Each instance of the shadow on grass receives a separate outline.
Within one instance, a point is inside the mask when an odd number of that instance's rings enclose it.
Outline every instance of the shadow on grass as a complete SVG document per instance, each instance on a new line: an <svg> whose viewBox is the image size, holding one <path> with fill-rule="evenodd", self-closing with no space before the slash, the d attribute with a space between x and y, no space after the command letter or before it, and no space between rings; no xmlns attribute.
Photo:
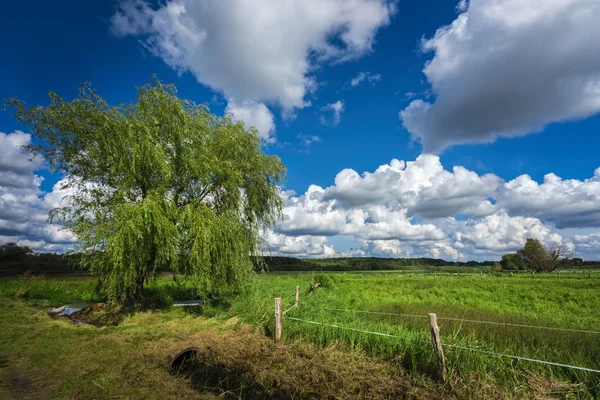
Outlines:
<svg viewBox="0 0 600 400"><path fill-rule="evenodd" d="M202 351L196 348L188 348L177 354L171 364L171 370L173 374L185 377L193 387L200 392L218 395L221 399L274 400L291 400L294 396L284 393L267 394L265 389L257 383L250 383L251 372L240 365L228 365L218 360L218 355L209 348Z"/></svg>

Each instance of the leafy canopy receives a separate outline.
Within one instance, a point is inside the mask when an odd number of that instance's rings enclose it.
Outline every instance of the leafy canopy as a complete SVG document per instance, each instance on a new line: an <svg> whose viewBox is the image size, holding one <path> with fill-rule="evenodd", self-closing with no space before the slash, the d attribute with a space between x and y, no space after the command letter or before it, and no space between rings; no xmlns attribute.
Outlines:
<svg viewBox="0 0 600 400"><path fill-rule="evenodd" d="M14 109L15 118L27 125L37 140L26 149L44 158L52 170L66 175L65 189L71 194L50 216L51 220L59 220L79 238L77 249L82 253L82 263L97 274L111 301L143 298L143 284L157 276L160 268L191 277L201 296L220 296L236 291L249 279L253 269L250 256L261 251L260 229L274 223L281 215L282 202L278 187L285 175L285 168L278 157L263 154L257 130L232 121L230 116L220 118L210 113L206 106L180 99L174 86L153 80L137 90L137 101L132 104L109 105L88 83L81 86L77 99L67 102L54 93L49 93L50 105L29 107L17 99L7 100L6 107Z"/></svg>
<svg viewBox="0 0 600 400"><path fill-rule="evenodd" d="M9 261L14 261L21 260L32 254L34 252L27 246L20 246L16 243L12 242L8 242L0 246L0 262Z"/></svg>
<svg viewBox="0 0 600 400"><path fill-rule="evenodd" d="M517 253L529 268L535 271L542 272L550 272L554 270L564 261L572 255L570 250L564 246L550 247L545 247L538 239L528 238L524 247L517 252Z"/></svg>
<svg viewBox="0 0 600 400"><path fill-rule="evenodd" d="M514 253L510 253L502 255L501 263L502 269L509 270L523 270L527 268L526 264L522 257L518 254Z"/></svg>

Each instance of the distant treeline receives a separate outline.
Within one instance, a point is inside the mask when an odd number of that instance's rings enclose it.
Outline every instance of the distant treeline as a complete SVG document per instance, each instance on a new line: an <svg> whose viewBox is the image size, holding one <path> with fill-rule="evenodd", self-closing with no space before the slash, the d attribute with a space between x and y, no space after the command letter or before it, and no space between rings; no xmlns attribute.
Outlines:
<svg viewBox="0 0 600 400"><path fill-rule="evenodd" d="M268 256L262 258L254 257L253 260L256 271L326 271L362 271L407 270L430 270L439 267L454 267L457 271L463 268L473 267L485 270L498 270L502 268L499 261L476 261L458 262L432 258L380 258L370 257L307 259L277 256ZM55 274L78 273L87 272L79 264L77 254L36 253L25 246L19 246L13 243L8 243L0 246L0 276L14 276L29 272L33 274ZM593 269L600 268L600 261L586 261L579 258L574 258L565 262L561 269L571 268L576 269Z"/></svg>
<svg viewBox="0 0 600 400"><path fill-rule="evenodd" d="M14 243L7 243L0 246L0 275L7 276L19 275L28 272L35 274L63 274L68 273L81 272L78 261L77 255L49 253L36 253L26 246L19 246Z"/></svg>
<svg viewBox="0 0 600 400"><path fill-rule="evenodd" d="M263 258L263 264L259 259L255 259L255 267L257 271L264 269L271 271L364 271L391 270L428 270L434 267L479 268L487 270L502 269L500 261L474 261L458 262L432 258L386 258L364 257L312 259L303 259L291 257L272 256ZM564 263L561 268L587 269L600 268L600 261L586 261L576 258Z"/></svg>
<svg viewBox="0 0 600 400"><path fill-rule="evenodd" d="M431 258L386 258L364 257L313 259L303 259L291 257L272 256L263 258L264 264L262 265L256 259L255 262L256 269L259 270L263 267L269 271L315 271L319 270L328 271L366 271L389 270L399 270L416 269L430 267L489 267L499 266L498 261L487 261L479 262L475 261L461 262L454 262Z"/></svg>

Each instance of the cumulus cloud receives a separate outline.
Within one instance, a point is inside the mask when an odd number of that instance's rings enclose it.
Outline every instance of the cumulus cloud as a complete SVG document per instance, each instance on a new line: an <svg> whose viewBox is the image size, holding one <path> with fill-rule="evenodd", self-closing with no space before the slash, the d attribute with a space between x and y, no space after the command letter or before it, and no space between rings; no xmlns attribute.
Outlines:
<svg viewBox="0 0 600 400"><path fill-rule="evenodd" d="M585 180L563 179L552 173L545 175L543 183L539 184L526 175L522 175L506 183L503 189L499 194L498 199L509 212L514 215L529 215L542 218L555 223L558 228L583 227L600 227L600 167L594 171L594 177Z"/></svg>
<svg viewBox="0 0 600 400"><path fill-rule="evenodd" d="M34 171L43 167L43 161L39 157L35 159L31 160L31 156L22 150L22 146L28 146L31 142L31 136L19 130L9 134L0 132L0 148L3 150L0 153L0 185L5 187L24 188L30 187L40 183L42 178L34 174Z"/></svg>
<svg viewBox="0 0 600 400"><path fill-rule="evenodd" d="M388 24L395 11L394 3L386 0L298 0L284 1L258 0L254 1L234 0L209 1L183 0L168 0L155 7L142 0L123 1L111 20L111 31L118 36L136 36L153 55L161 58L171 67L180 72L190 71L202 83L223 94L231 102L238 104L253 102L281 105L285 115L292 115L295 108L302 108L310 104L304 97L316 88L318 83L312 72L322 62L341 62L358 58L371 51L378 29Z"/></svg>
<svg viewBox="0 0 600 400"><path fill-rule="evenodd" d="M307 237L322 237L342 236L350 238L360 244L356 249L339 255L370 255L392 257L428 257L454 259L488 258L497 260L503 253L515 251L523 246L527 238L534 237L551 246L560 244L573 246L573 229L590 226L600 228L600 221L593 220L594 204L600 204L597 194L599 170L594 173L594 177L586 180L563 180L550 173L541 185L524 175L508 182L493 174L480 175L461 166L445 169L438 156L423 154L413 161L393 160L371 172L358 173L351 169L341 170L330 187L311 185L304 194L287 193L282 195L285 201L284 218L276 227L274 233L289 237L303 237L302 241L293 242L298 246L306 242ZM600 256L600 248L579 246L584 240L582 236L575 246L577 251L584 251L587 256ZM579 216L587 214L592 218L581 225ZM566 226L574 227L568 232L561 230Z"/></svg>
<svg viewBox="0 0 600 400"><path fill-rule="evenodd" d="M27 245L37 251L63 251L74 243L75 237L67 231L61 230L61 226L57 224L48 224L47 219L49 210L55 207L65 194L61 190L62 186L59 182L51 193L43 193L40 189L43 178L34 172L43 166L43 160L37 159L30 161L30 156L22 150L22 146L30 144L31 135L19 131L9 134L0 133L0 180L0 244L8 242L16 242L22 245Z"/></svg>
<svg viewBox="0 0 600 400"><path fill-rule="evenodd" d="M515 217L508 216L503 210L498 213L477 219L473 219L462 223L457 223L454 239L466 246L471 246L470 253L497 254L516 251L523 246L527 238L535 238L548 245L555 245L562 242L562 237L558 234L553 232L551 227L536 218L519 216Z"/></svg>
<svg viewBox="0 0 600 400"><path fill-rule="evenodd" d="M331 114L331 121L323 115L321 117L321 123L325 125L329 124L338 125L341 120L341 115L344 110L344 103L341 99L333 103L330 103L320 109L323 111Z"/></svg>
<svg viewBox="0 0 600 400"><path fill-rule="evenodd" d="M370 204L381 204L405 209L408 216L418 215L429 218L437 218L451 216L460 213L469 213L477 216L493 212L495 208L488 199L500 185L501 179L493 174L479 175L460 166L454 167L452 172L445 170L437 156L426 154L420 156L414 161L407 162L394 159L388 164L382 165L374 173L366 172L361 176L355 170L345 169L335 177L335 185L326 189L325 198L336 199L340 207L353 207Z"/></svg>
<svg viewBox="0 0 600 400"><path fill-rule="evenodd" d="M331 186L325 188L312 184L304 194L281 190L280 194L284 201L283 220L264 234L265 249L273 254L307 257L328 257L338 255L401 257L429 257L451 259L498 259L502 253L514 251L523 246L527 238L534 237L551 246L562 244L575 249L576 254L588 258L600 258L600 234L593 228L600 228L596 205L600 203L600 167L591 178L583 180L565 179L549 173L541 184L524 175L507 182L492 174L480 175L461 166L445 169L436 155L424 154L413 161L393 160L371 172L359 173L351 169L340 170ZM34 173L43 162L31 163L20 147L30 141L29 135L17 132L0 137L5 147L0 159L0 176L9 172L19 175L18 184L0 184L0 243L15 241L41 251L62 251L72 246L76 238L58 224L48 224L47 219L48 211L64 204L75 189L67 177L56 183L50 192L44 194L40 188L42 179ZM335 236L347 238L357 244L351 252L337 252L328 239Z"/></svg>
<svg viewBox="0 0 600 400"><path fill-rule="evenodd" d="M438 152L453 144L493 142L497 137L514 137L542 131L550 123L586 118L600 111L600 32L600 3L594 0L473 0L469 2L461 1L457 10L461 13L450 25L439 28L433 37L422 41L422 51L433 53L433 58L426 63L423 71L435 95L435 102L417 99L399 113L401 120L414 139L422 143L424 152Z"/></svg>
<svg viewBox="0 0 600 400"><path fill-rule="evenodd" d="M327 244L327 238L323 236L297 236L293 237L275 233L271 231L267 231L263 236L265 243L265 249L268 254L285 256L304 257L332 257L336 255L335 249Z"/></svg>
<svg viewBox="0 0 600 400"><path fill-rule="evenodd" d="M274 143L276 140L274 135L275 131L275 125L272 112L264 104L255 102L247 102L241 105L231 102L226 106L226 113L229 113L233 115L234 120L241 121L248 127L256 127L260 137L268 143Z"/></svg>
<svg viewBox="0 0 600 400"><path fill-rule="evenodd" d="M599 258L600 252L600 232L589 234L576 234L573 239L573 244L575 248L575 253L580 256L582 255L586 258Z"/></svg>

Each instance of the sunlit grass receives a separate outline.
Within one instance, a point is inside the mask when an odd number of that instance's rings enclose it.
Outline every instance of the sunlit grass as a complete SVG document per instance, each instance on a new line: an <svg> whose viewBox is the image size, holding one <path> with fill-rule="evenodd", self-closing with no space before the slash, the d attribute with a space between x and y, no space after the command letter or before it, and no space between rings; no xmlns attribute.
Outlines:
<svg viewBox="0 0 600 400"><path fill-rule="evenodd" d="M292 305L295 285L301 285L301 307L288 312L288 316L351 328L400 336L405 339L391 338L284 319L283 340L304 337L322 346L337 342L370 354L401 361L404 366L423 371L434 365L428 330L427 314L432 312L443 317L589 330L600 330L597 324L600 319L600 279L583 275L560 276L550 275L504 275L442 276L441 275L372 274L331 274L315 276L308 274L288 274L268 275L261 278L255 299L236 303L233 309L249 321L264 326L267 334L272 334L273 320L273 297L282 297L283 310ZM480 349L591 368L600 370L600 334L580 333L443 320L439 320L442 342ZM514 388L522 385L523 371L534 371L585 385L590 396L599 396L600 382L598 374L519 361L456 349L445 348L450 373L465 374L476 371L480 374L492 374L506 386ZM420 315L424 318L322 310L330 308ZM309 282L325 278L332 284L309 294Z"/></svg>
<svg viewBox="0 0 600 400"><path fill-rule="evenodd" d="M433 312L442 317L589 330L600 330L600 274L563 274L467 275L386 273L339 273L335 274L293 273L259 275L253 292L230 300L230 305L205 305L197 310L208 316L219 316L225 319L234 316L261 329L268 337L274 333L274 297L281 297L283 311L293 305L294 290L296 285L301 287L300 308L289 311L287 316L357 329L395 335L401 338L382 337L365 333L305 323L288 319L284 320L283 341L306 340L323 347L333 344L385 359L418 373L431 373L435 363L429 338L426 314ZM600 335L494 325L439 319L442 342L457 345L596 369L600 369ZM521 390L530 371L546 376L582 385L578 397L589 398L600 397L600 380L597 374L507 359L456 349L445 348L449 374L460 380L473 373L479 376L491 376L511 394ZM104 296L96 290L96 282L92 279L64 280L31 277L15 280L0 280L0 296L35 303L46 299L49 306L81 301L102 301ZM187 300L195 298L195 291L187 282L174 283L171 279L163 278L148 287L147 295L166 308L173 300ZM421 315L422 318L322 310L329 308ZM309 285L315 281L326 283L312 292Z"/></svg>

